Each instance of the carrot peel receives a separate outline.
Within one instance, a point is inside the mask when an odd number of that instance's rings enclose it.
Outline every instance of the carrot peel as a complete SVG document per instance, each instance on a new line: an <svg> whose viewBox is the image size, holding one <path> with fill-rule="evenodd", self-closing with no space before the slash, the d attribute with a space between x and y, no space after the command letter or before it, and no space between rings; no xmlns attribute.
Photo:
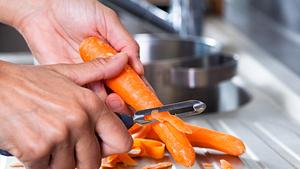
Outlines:
<svg viewBox="0 0 300 169"><path fill-rule="evenodd" d="M232 164L227 161L223 159L220 160L220 165L221 169L233 169L233 166L231 165Z"/></svg>
<svg viewBox="0 0 300 169"><path fill-rule="evenodd" d="M169 122L174 127L178 130L184 133L188 134L192 134L192 130L179 118L176 116L172 115L168 112L163 112L153 111L151 114L152 119L155 119L161 122Z"/></svg>
<svg viewBox="0 0 300 169"><path fill-rule="evenodd" d="M165 149L165 144L159 141L147 139L136 138L135 140L134 138L133 149L134 150L140 150L139 153L135 153L134 156L146 157L150 157L156 159L160 159L164 157ZM130 155L130 152L129 153Z"/></svg>
<svg viewBox="0 0 300 169"><path fill-rule="evenodd" d="M168 168L172 166L172 163L170 162L160 162L160 163L149 165L143 167L142 169L164 169Z"/></svg>

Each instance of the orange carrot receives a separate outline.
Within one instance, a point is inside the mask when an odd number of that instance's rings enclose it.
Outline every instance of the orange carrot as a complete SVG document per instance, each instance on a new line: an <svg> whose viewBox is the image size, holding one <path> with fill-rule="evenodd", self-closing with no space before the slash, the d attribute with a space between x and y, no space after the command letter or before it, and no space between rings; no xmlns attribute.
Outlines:
<svg viewBox="0 0 300 169"><path fill-rule="evenodd" d="M136 166L137 164L137 162L131 158L128 154L122 154L118 155L119 160L122 162L127 166Z"/></svg>
<svg viewBox="0 0 300 169"><path fill-rule="evenodd" d="M107 157L102 159L101 166L103 167L110 168L114 168L120 160L118 158L119 155L112 155Z"/></svg>
<svg viewBox="0 0 300 169"><path fill-rule="evenodd" d="M186 135L193 147L208 148L220 151L230 155L237 156L238 156L242 155L245 151L245 146L243 142L239 139L233 136L220 132L197 126L185 123L192 129L192 134L186 134ZM150 130L146 138L151 139L157 140L159 141L160 139L158 135L152 130Z"/></svg>
<svg viewBox="0 0 300 169"><path fill-rule="evenodd" d="M131 128L129 130L130 135L131 133L132 138L145 138L148 134L151 129L151 127L153 126L149 125L140 126L136 124ZM139 126L139 128L136 127Z"/></svg>
<svg viewBox="0 0 300 169"><path fill-rule="evenodd" d="M130 157L149 157L155 159L161 159L164 157L165 149L165 144L159 141L154 140L146 139L135 138L133 146L131 150L128 154L120 154L112 155L107 157L102 160L102 167L113 168L119 163L122 163L127 166L134 166L137 164L135 160Z"/></svg>
<svg viewBox="0 0 300 169"><path fill-rule="evenodd" d="M209 148L221 151L230 155L238 156L244 153L245 151L245 147L242 141L239 139L235 137L228 134L223 133L205 128L185 123L193 130L192 134L187 134L187 136L192 145L196 147L207 148Z"/></svg>
<svg viewBox="0 0 300 169"><path fill-rule="evenodd" d="M172 163L170 162L160 162L160 163L149 165L143 167L142 169L164 169L168 168L172 166Z"/></svg>
<svg viewBox="0 0 300 169"><path fill-rule="evenodd" d="M157 120L161 122L167 121L168 122L174 127L178 130L184 133L188 134L192 134L192 130L185 124L184 123L181 119L176 116L169 116L171 115L167 113L154 111L154 112L151 113L151 116L152 118ZM179 129L178 126L181 126Z"/></svg>
<svg viewBox="0 0 300 169"><path fill-rule="evenodd" d="M213 166L213 164L211 163L202 163L202 166L206 168L212 168Z"/></svg>
<svg viewBox="0 0 300 169"><path fill-rule="evenodd" d="M233 169L233 166L231 165L232 164L227 161L222 159L221 161L220 159L220 162L221 166L220 164L221 169Z"/></svg>
<svg viewBox="0 0 300 169"><path fill-rule="evenodd" d="M124 69L117 77L107 80L106 81L106 85L116 93L128 104L133 108L137 110L147 109L155 107L162 106L162 104L158 98L155 94L144 82L134 70L127 64ZM182 122L174 128L173 126L168 123L164 122L153 125L155 131L166 144L168 149L176 161L182 164L189 166L193 165L195 158L195 153L191 145L188 141L187 137L182 133L180 131L184 131L185 133L189 133L189 131L185 131L187 126ZM98 57L102 57L105 58L113 56L117 53L110 45L103 41L102 41L95 37L91 37L86 39L81 43L80 48L80 54L83 60L87 62ZM172 137L172 141L169 141L166 136ZM180 152L181 156L180 159L176 153L176 152ZM182 143L187 143L185 144L176 144L177 142ZM170 117L173 116L166 112ZM181 129L179 131L176 129ZM171 147L173 146L177 148ZM169 133L162 133L167 132Z"/></svg>
<svg viewBox="0 0 300 169"><path fill-rule="evenodd" d="M165 144L159 141L149 139L145 139L136 138L134 141L132 149L129 153L130 156L135 157L150 157L154 159L160 159L164 157L165 149Z"/></svg>
<svg viewBox="0 0 300 169"><path fill-rule="evenodd" d="M128 128L128 132L131 134L138 132L140 129L141 131L141 129L143 126L136 123L129 129Z"/></svg>
<svg viewBox="0 0 300 169"><path fill-rule="evenodd" d="M116 167L118 163L122 163L127 166L136 166L137 164L137 162L131 158L128 154L120 154L116 155L112 155L107 157L103 159L102 160L101 166L103 167L110 168L114 168Z"/></svg>
<svg viewBox="0 0 300 169"><path fill-rule="evenodd" d="M174 159L177 162L185 166L191 166L194 164L195 160L195 153L193 148L188 139L186 138L184 133L180 132L169 123L167 122L159 122L161 123L157 123L153 124L153 129L155 132L159 137L166 145L167 149Z"/></svg>
<svg viewBox="0 0 300 169"><path fill-rule="evenodd" d="M149 88L135 71L128 65L127 65L123 71L116 78L110 79L106 81L106 85L110 88L116 93L128 104L133 107L136 111L144 109L162 106L162 104L153 91ZM113 56L117 53L110 45L103 41L102 41L95 37L91 37L86 39L81 43L80 48L80 54L82 58L85 62L90 61L98 57L107 58Z"/></svg>

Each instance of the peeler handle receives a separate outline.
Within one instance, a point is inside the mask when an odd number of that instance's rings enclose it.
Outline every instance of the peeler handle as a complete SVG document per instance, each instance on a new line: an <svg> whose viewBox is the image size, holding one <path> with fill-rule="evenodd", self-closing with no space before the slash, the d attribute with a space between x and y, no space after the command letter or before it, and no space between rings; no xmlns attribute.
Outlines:
<svg viewBox="0 0 300 169"><path fill-rule="evenodd" d="M7 156L12 156L10 153L4 150L1 150L0 148L0 155Z"/></svg>
<svg viewBox="0 0 300 169"><path fill-rule="evenodd" d="M126 127L128 129L129 129L134 125L134 121L132 116L124 114L116 113L117 115Z"/></svg>

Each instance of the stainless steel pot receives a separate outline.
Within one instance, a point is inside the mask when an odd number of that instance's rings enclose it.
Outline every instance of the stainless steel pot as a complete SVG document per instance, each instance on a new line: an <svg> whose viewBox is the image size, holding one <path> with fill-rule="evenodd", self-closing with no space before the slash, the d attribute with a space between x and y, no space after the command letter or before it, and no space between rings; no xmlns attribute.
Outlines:
<svg viewBox="0 0 300 169"><path fill-rule="evenodd" d="M203 58L179 58L164 60L154 61L145 65L145 75L147 79L157 93L161 100L165 103L169 103L192 99L198 99L204 101L207 105L207 112L225 112L236 109L249 101L250 97L244 89L233 83L230 79L236 75L237 61L233 55L217 54L212 56Z"/></svg>
<svg viewBox="0 0 300 169"><path fill-rule="evenodd" d="M172 85L180 87L193 88L212 86L216 85L223 81L229 80L236 75L237 61L234 56L229 55L225 55L220 54L216 55L213 55L209 57L201 58L190 59L183 61L179 62L173 66L170 70L169 81Z"/></svg>
<svg viewBox="0 0 300 169"><path fill-rule="evenodd" d="M222 45L215 40L210 38L202 37L190 37L184 38L171 34L138 34L134 36L140 47L140 51L141 61L144 63L148 63L157 60L177 58L205 57L214 54L218 53L222 50Z"/></svg>

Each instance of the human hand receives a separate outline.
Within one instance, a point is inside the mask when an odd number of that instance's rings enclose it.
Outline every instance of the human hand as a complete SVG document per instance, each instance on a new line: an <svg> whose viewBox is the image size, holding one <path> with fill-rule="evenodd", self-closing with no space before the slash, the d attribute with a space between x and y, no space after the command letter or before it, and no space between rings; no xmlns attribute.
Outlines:
<svg viewBox="0 0 300 169"><path fill-rule="evenodd" d="M117 51L126 53L129 57L129 63L139 74L143 74L143 67L139 59L139 48L137 44L134 40L124 28L115 12L102 4L96 0L29 0L25 0L21 2L17 0L8 0L10 4L15 2L15 15L12 23L22 34L25 38L33 54L41 64L66 63L78 63L82 62L78 53L79 45L82 41L84 39L90 36L95 36L107 40Z"/></svg>
<svg viewBox="0 0 300 169"><path fill-rule="evenodd" d="M108 61L101 59L97 59L88 63L73 65L27 66L16 65L5 62L0 62L0 108L0 148L8 151L22 161L28 169L45 169L49 168L62 169L73 169L76 167L80 169L92 169L99 168L101 160L101 156L106 156L111 154L127 152L131 148L132 140L126 129L122 123L93 92L80 86L95 81L111 78L121 72L127 61L126 55L117 56Z"/></svg>

